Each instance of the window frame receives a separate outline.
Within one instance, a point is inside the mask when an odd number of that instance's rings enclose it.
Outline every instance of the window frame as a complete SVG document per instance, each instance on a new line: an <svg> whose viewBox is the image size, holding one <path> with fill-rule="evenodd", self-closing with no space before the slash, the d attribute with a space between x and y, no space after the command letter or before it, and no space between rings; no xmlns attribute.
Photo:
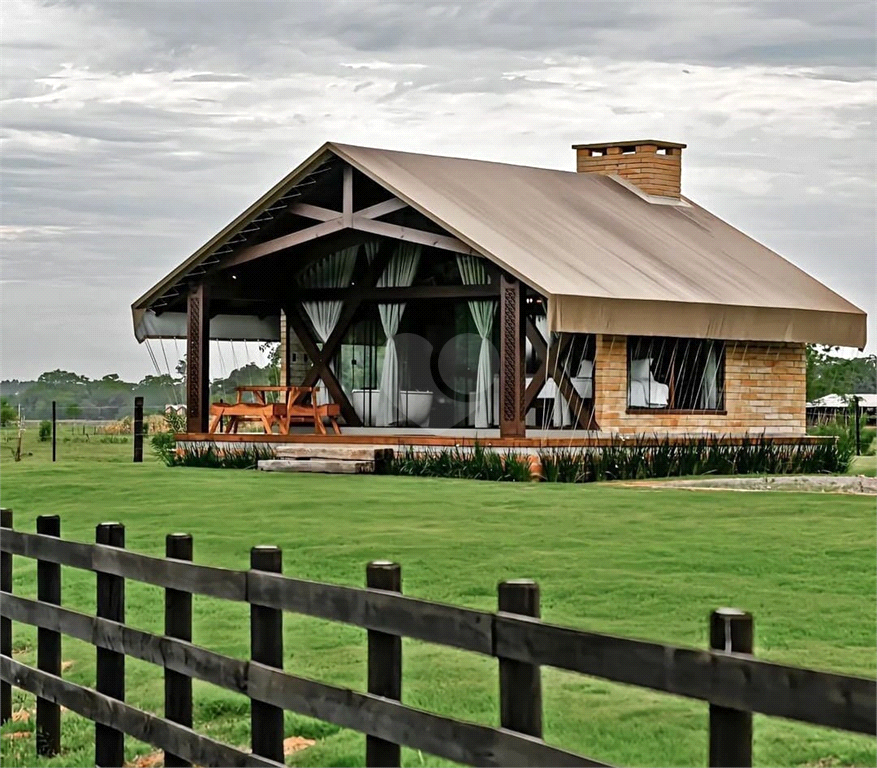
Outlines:
<svg viewBox="0 0 877 768"><path fill-rule="evenodd" d="M625 406L627 414L678 415L727 415L726 369L727 365L726 344L724 340L700 338L652 336L626 336L626 357ZM645 343L652 345L659 344L672 344L670 365L673 372L674 361L680 344L715 344L718 354L717 385L718 408L690 408L674 407L675 391L674 387L670 386L670 401L666 407L630 406L631 363L633 352L636 346Z"/></svg>

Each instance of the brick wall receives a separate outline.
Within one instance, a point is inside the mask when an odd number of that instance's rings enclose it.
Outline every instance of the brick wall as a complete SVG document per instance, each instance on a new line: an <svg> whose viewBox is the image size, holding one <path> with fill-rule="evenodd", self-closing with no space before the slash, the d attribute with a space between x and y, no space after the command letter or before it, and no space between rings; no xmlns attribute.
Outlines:
<svg viewBox="0 0 877 768"><path fill-rule="evenodd" d="M806 362L804 345L796 343L726 342L725 393L726 415L715 414L627 413L627 340L625 336L597 335L595 361L595 415L602 431L630 434L639 433L673 433L710 432L726 434L758 433L792 435L805 435Z"/></svg>
<svg viewBox="0 0 877 768"><path fill-rule="evenodd" d="M296 334L289 327L285 313L281 312L280 337L281 364L280 369L280 385L285 386L295 386L303 380L310 367L310 362ZM286 373L288 369L290 381L286 381ZM287 354L290 358L288 366L286 362Z"/></svg>

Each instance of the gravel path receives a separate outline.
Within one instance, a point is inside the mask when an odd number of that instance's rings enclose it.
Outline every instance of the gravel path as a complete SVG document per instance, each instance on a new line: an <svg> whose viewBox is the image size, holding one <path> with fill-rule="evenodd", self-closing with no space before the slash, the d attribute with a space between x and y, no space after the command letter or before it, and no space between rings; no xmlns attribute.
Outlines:
<svg viewBox="0 0 877 768"><path fill-rule="evenodd" d="M698 489L714 489L744 491L770 491L774 490L822 493L836 493L877 495L877 478L861 476L807 475L801 476L730 477L722 478L704 478L655 482L651 481L644 481L632 484L664 488L668 487Z"/></svg>

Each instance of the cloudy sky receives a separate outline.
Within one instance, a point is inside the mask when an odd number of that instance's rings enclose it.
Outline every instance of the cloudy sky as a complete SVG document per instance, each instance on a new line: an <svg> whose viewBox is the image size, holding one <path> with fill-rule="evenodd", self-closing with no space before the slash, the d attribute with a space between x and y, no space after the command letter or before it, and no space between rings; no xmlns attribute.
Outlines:
<svg viewBox="0 0 877 768"><path fill-rule="evenodd" d="M662 2L399 2L372 0L285 2L49 2L2 0L2 56L2 220L2 368L0 376L26 378L59 367L97 377L112 371L136 379L154 371L147 350L133 339L129 304L326 140L574 170L572 143L648 137L689 143L682 163L684 193L785 256L870 313L869 337L875 340L875 19L873 2L666 0Z"/></svg>

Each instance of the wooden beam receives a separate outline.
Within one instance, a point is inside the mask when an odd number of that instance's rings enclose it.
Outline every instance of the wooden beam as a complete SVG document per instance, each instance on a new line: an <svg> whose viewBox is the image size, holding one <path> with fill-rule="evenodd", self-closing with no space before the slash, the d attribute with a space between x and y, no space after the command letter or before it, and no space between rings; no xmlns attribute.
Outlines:
<svg viewBox="0 0 877 768"><path fill-rule="evenodd" d="M191 289L188 295L187 314L186 404L187 408L187 430L203 432L209 428L210 392L209 384L210 296L206 284L202 283Z"/></svg>
<svg viewBox="0 0 877 768"><path fill-rule="evenodd" d="M344 226L342 216L328 221L261 243L241 249L225 258L220 268L225 269L237 266L246 262L284 250L342 230Z"/></svg>
<svg viewBox="0 0 877 768"><path fill-rule="evenodd" d="M394 197L390 199L355 212L355 216L368 219L375 219L380 217L402 209L408 207L407 203Z"/></svg>
<svg viewBox="0 0 877 768"><path fill-rule="evenodd" d="M342 217L342 212L337 211L305 203L292 203L287 209L289 213L303 217L325 222Z"/></svg>
<svg viewBox="0 0 877 768"><path fill-rule="evenodd" d="M392 239L416 243L427 246L464 254L480 255L466 244L454 237L437 234L385 222L378 221L354 215L350 227L355 230L384 236Z"/></svg>
<svg viewBox="0 0 877 768"><path fill-rule="evenodd" d="M321 351L312 336L306 320L304 311L300 304L287 305L286 313L290 326L299 339L306 353L312 361L312 366L301 385L306 387L315 386L320 379L333 400L340 406L341 413L348 425L361 427L361 423L352 405L343 390L334 372L329 366L333 352L326 343Z"/></svg>
<svg viewBox="0 0 877 768"><path fill-rule="evenodd" d="M349 228L352 224L353 216L353 168L346 164L343 170L342 193L342 209L344 226Z"/></svg>
<svg viewBox="0 0 877 768"><path fill-rule="evenodd" d="M503 275L500 285L499 316L500 350L499 392L499 424L501 437L523 437L525 433L523 402L525 374L524 365L525 349L523 329L523 293L521 281L516 278Z"/></svg>

